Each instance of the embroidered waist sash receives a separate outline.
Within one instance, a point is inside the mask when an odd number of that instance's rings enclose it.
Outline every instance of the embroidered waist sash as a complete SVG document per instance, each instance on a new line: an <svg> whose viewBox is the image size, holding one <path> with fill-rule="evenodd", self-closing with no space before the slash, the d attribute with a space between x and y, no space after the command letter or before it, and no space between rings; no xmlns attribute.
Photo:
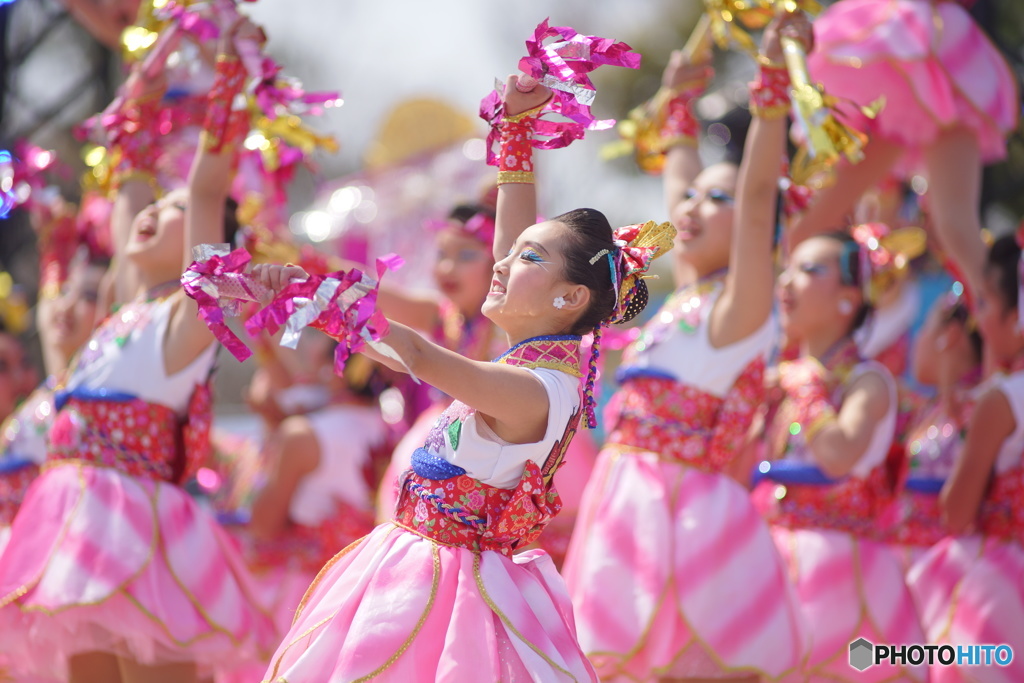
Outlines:
<svg viewBox="0 0 1024 683"><path fill-rule="evenodd" d="M821 528L845 532L867 538L877 538L894 523L896 493L900 487L898 476L894 479L885 463L873 469L867 478L849 477L838 480L830 479L815 466L788 460L773 462L762 462L754 479L753 501L760 512L770 523L794 529L803 528Z"/></svg>
<svg viewBox="0 0 1024 683"><path fill-rule="evenodd" d="M984 534L994 536L1006 541L1024 542L1024 464L994 477L990 491L981 504L978 523L979 530Z"/></svg>
<svg viewBox="0 0 1024 683"><path fill-rule="evenodd" d="M137 398L114 400L73 396L64 401L50 434L48 461L78 460L94 465L113 468L134 476L170 482L177 480L181 473L180 455L183 451L181 422L173 410L165 406L149 403Z"/></svg>
<svg viewBox="0 0 1024 683"><path fill-rule="evenodd" d="M561 508L561 501L552 485L545 485L545 474L535 462L528 461L519 484L512 491L487 485L471 477L462 469L422 449L417 449L412 458L412 466L399 479L399 498L394 519L398 524L439 543L475 551L493 550L510 557L518 548L527 546L538 537L547 523Z"/></svg>
<svg viewBox="0 0 1024 683"><path fill-rule="evenodd" d="M749 429L754 415L763 398L763 361L757 360L748 365L725 397L721 398L675 380L648 374L629 374L630 378L616 394L609 406L612 426L608 442L654 452L665 458L677 460L706 472L719 472L733 460Z"/></svg>

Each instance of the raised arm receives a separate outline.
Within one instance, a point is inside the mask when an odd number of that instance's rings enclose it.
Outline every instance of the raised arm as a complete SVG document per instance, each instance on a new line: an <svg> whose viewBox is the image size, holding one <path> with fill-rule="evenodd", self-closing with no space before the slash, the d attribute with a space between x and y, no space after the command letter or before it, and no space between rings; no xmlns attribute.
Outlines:
<svg viewBox="0 0 1024 683"><path fill-rule="evenodd" d="M885 416L890 406L890 392L886 382L879 374L872 372L863 375L851 385L835 418L822 420L816 425L812 424L808 436L808 444L815 461L826 475L835 478L847 476L868 449L876 426Z"/></svg>
<svg viewBox="0 0 1024 683"><path fill-rule="evenodd" d="M693 112L693 103L702 93L713 72L708 63L691 61L685 50L677 50L672 53L663 73L661 90L654 99L667 98L666 120L661 135L667 146L663 176L664 199L669 216L677 205L686 200L686 193L703 169L698 149L699 124Z"/></svg>
<svg viewBox="0 0 1024 683"><path fill-rule="evenodd" d="M529 143L534 117L551 96L550 89L539 85L529 92L521 92L517 86L520 77L511 74L505 84L505 106L506 116L501 125L501 150L499 164L495 238L493 248L494 260L498 261L505 257L519 235L537 220L537 203L532 160L532 148Z"/></svg>
<svg viewBox="0 0 1024 683"><path fill-rule="evenodd" d="M123 88L125 100L119 113L122 121L112 135L112 151L117 161L112 181L116 191L111 214L111 234L113 249L113 259L101 292L101 303L104 313L114 305L130 300L138 293L140 283L137 271L125 260L124 253L130 239L132 225L136 216L156 198L156 167L160 151L159 135L154 126L167 85L162 71L151 77L144 76L141 62L134 67Z"/></svg>
<svg viewBox="0 0 1024 683"><path fill-rule="evenodd" d="M739 173L729 268L722 296L713 313L710 330L712 346L722 347L746 338L760 328L768 318L773 307L774 275L772 248L780 167L785 151L788 77L785 68L772 66L782 62L780 36L786 35L810 45L811 26L805 15L800 12L777 16L765 30L758 79L751 86L751 109L753 117Z"/></svg>
<svg viewBox="0 0 1024 683"><path fill-rule="evenodd" d="M238 147L248 128L248 111L234 110L232 105L244 86L245 73L235 49L235 39L258 39L262 37L262 30L243 18L222 34L218 52L215 81L208 98L208 105L204 127L191 169L188 182L189 196L185 219L182 261L182 271L193 262L192 249L195 245L224 242L225 203L231 186ZM164 346L166 371L173 373L186 367L213 341L213 335L199 318L196 302L183 296L176 305Z"/></svg>

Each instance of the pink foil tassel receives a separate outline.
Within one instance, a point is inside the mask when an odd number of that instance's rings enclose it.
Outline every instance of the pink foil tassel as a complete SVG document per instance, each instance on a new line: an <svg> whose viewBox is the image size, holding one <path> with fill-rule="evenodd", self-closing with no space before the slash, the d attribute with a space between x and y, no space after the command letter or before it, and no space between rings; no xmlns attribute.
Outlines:
<svg viewBox="0 0 1024 683"><path fill-rule="evenodd" d="M570 120L556 121L538 118L535 123L532 144L537 149L553 149L568 146L572 141L583 138L587 130L603 130L613 127L615 120L597 120L589 110L597 94L588 74L601 65L621 66L634 69L639 67L641 56L624 43L595 36L583 36L570 27L550 27L546 18L537 28L531 40L526 41L528 55L520 60L519 67L522 72L553 91L553 96L546 109ZM492 127L487 142L487 164L497 166L496 148L499 136L498 129L505 114L501 95L496 88L480 102L480 116ZM555 37L562 39L545 45L544 40Z"/></svg>

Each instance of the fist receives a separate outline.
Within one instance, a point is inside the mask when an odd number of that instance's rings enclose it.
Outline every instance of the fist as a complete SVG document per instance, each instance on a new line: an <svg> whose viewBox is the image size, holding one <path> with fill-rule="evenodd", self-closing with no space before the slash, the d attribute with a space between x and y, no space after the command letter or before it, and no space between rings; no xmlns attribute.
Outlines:
<svg viewBox="0 0 1024 683"><path fill-rule="evenodd" d="M507 116L513 116L535 108L547 102L552 96L551 89L541 85L531 77L523 75L510 75L506 81L504 96L505 112Z"/></svg>
<svg viewBox="0 0 1024 683"><path fill-rule="evenodd" d="M707 62L695 63L691 62L683 50L674 50L663 72L662 87L669 90L703 90L714 75L713 68Z"/></svg>
<svg viewBox="0 0 1024 683"><path fill-rule="evenodd" d="M800 10L796 12L787 12L776 15L764 30L761 52L763 56L771 62L778 63L783 61L781 42L782 37L790 38L800 43L805 52L810 52L813 48L814 41L812 25L806 14Z"/></svg>
<svg viewBox="0 0 1024 683"><path fill-rule="evenodd" d="M300 281L308 279L309 275L300 267L292 265L259 264L252 267L250 273L256 280L276 294L294 281Z"/></svg>

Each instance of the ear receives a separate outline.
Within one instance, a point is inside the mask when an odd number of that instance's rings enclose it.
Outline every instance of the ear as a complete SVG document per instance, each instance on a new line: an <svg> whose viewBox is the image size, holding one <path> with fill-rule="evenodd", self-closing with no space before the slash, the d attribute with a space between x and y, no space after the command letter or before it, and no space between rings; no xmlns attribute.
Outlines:
<svg viewBox="0 0 1024 683"><path fill-rule="evenodd" d="M586 310L590 303L590 291L586 286L578 284L574 284L569 286L566 292L560 295L564 298L566 304L562 309L563 312L570 313L575 317L581 314Z"/></svg>
<svg viewBox="0 0 1024 683"><path fill-rule="evenodd" d="M946 324L936 338L936 347L940 352L949 350L959 343L962 336L958 325L952 324Z"/></svg>

